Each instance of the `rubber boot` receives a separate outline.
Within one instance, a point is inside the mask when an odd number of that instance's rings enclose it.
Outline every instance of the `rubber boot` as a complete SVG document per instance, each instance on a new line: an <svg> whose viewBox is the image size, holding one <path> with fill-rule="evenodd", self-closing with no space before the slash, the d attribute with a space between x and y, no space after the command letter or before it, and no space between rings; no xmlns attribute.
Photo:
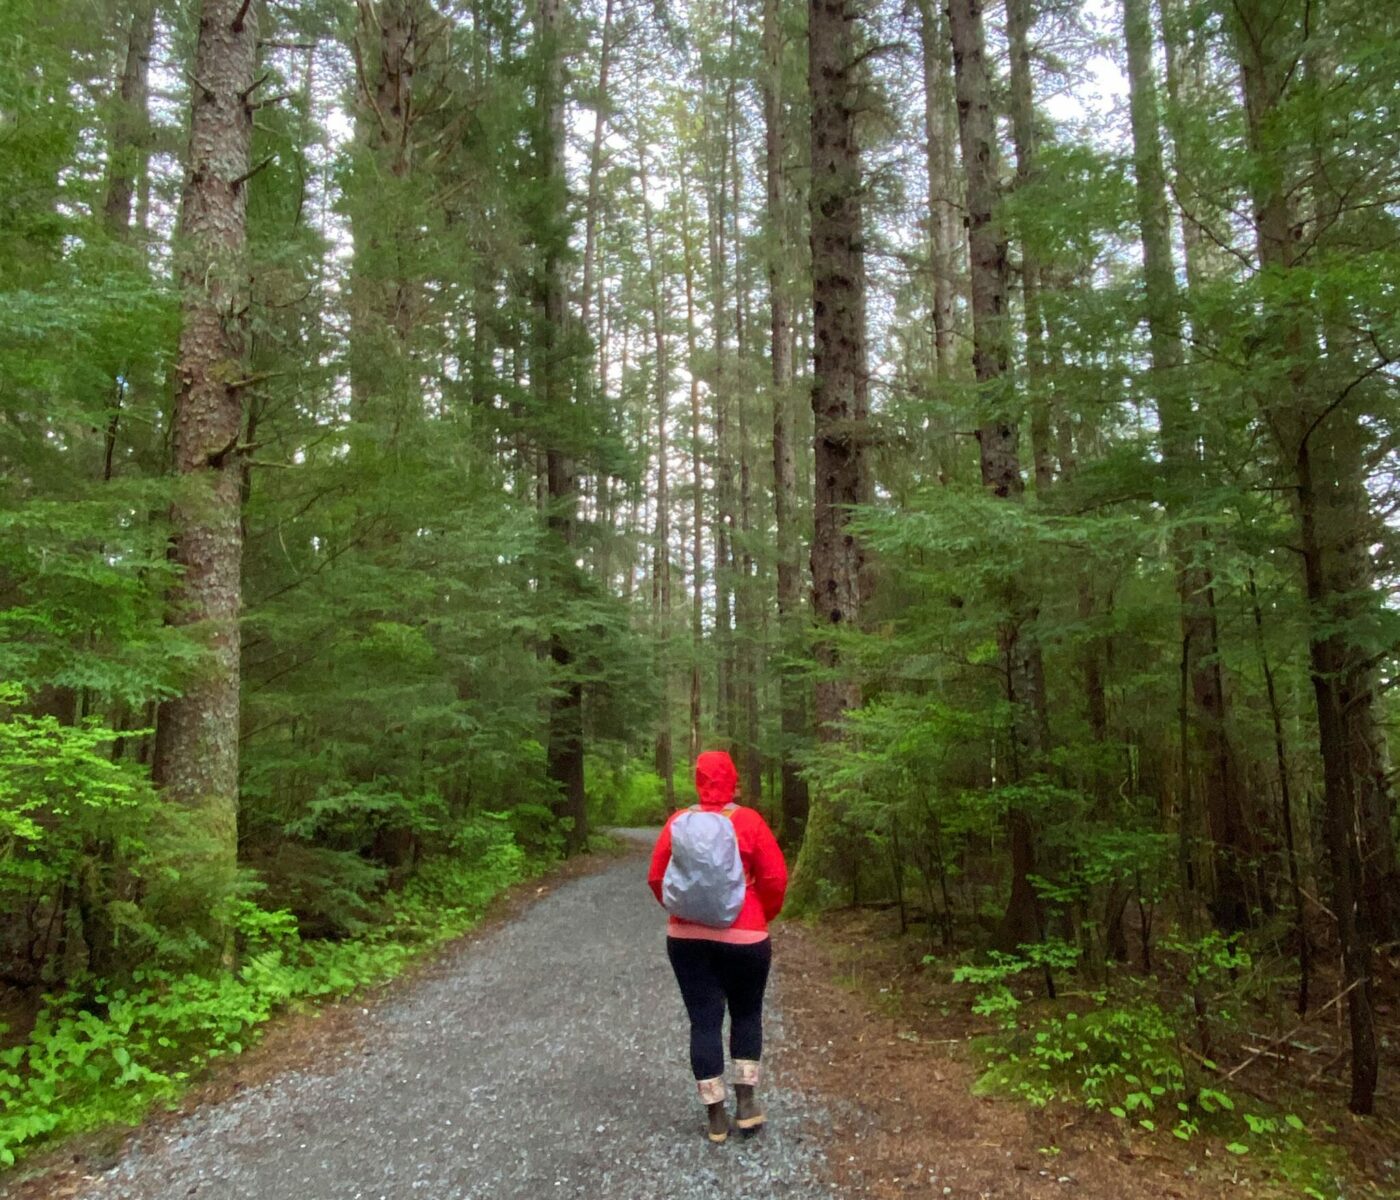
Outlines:
<svg viewBox="0 0 1400 1200"><path fill-rule="evenodd" d="M749 1134L757 1132L764 1124L766 1117L756 1100L755 1093L759 1078L759 1063L754 1060L742 1060L734 1059L736 1107L735 1125L742 1133Z"/></svg>
<svg viewBox="0 0 1400 1200"><path fill-rule="evenodd" d="M707 1108L707 1136L710 1142L718 1144L726 1141L729 1134L729 1120L726 1104L726 1091L723 1078L715 1078L697 1081L697 1089L701 1099Z"/></svg>

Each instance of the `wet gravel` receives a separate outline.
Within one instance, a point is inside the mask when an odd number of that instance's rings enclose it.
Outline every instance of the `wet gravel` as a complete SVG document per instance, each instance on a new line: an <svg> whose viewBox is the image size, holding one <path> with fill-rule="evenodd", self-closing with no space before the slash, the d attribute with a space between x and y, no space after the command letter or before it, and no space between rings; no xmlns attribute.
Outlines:
<svg viewBox="0 0 1400 1200"><path fill-rule="evenodd" d="M702 1137L703 1113L688 1072L684 1012L664 954L664 915L646 889L641 861L634 857L559 887L508 924L452 950L437 969L363 1016L365 1038L313 1073L289 1073L193 1114L162 1133L135 1141L119 1162L81 1195L95 1200L360 1200L588 1197L598 1200L698 1200L716 1197L826 1199L836 1196L825 1176L821 1133L827 1118L818 1103L783 1084L780 957L776 963L765 1055L768 1126L760 1136L713 1146Z"/></svg>

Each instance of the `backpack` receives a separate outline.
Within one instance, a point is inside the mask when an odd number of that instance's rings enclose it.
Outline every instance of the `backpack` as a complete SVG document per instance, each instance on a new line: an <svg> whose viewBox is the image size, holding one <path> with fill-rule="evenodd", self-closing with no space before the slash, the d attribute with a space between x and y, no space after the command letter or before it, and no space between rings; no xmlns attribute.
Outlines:
<svg viewBox="0 0 1400 1200"><path fill-rule="evenodd" d="M746 893L746 879L732 817L735 806L730 804L720 812L704 811L698 805L681 812L671 824L671 857L662 881L662 904L670 913L682 919L717 928L727 928L733 925L743 907Z"/></svg>

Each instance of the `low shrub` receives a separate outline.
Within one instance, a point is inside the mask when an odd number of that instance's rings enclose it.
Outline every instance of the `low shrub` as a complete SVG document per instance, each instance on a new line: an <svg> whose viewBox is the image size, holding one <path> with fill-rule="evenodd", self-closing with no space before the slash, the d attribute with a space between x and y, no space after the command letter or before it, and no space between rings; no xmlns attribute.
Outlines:
<svg viewBox="0 0 1400 1200"><path fill-rule="evenodd" d="M670 811L667 804L665 781L654 770L634 760L615 766L602 763L589 772L588 787L591 821L596 826L643 827L658 826L664 822Z"/></svg>

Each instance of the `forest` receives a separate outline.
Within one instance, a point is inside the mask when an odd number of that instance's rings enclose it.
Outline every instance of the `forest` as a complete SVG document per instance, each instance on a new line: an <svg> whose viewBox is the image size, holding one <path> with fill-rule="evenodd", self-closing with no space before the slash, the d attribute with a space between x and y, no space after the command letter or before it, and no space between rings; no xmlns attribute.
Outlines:
<svg viewBox="0 0 1400 1200"><path fill-rule="evenodd" d="M1337 1122L1384 1112L1400 1077L1400 828L1389 748L1400 637L1400 6L1350 0L334 0L8 0L0 9L0 1166L62 1134L139 1114L296 999L346 994L468 926L505 887L690 801L694 755L723 746L795 864L794 913L882 905L1007 1035L989 1076L1030 1103L1076 1102L1188 1140L1228 1099L1236 1066L1291 1055L1297 1030L1332 1032L1291 1067L1303 1102Z"/></svg>

